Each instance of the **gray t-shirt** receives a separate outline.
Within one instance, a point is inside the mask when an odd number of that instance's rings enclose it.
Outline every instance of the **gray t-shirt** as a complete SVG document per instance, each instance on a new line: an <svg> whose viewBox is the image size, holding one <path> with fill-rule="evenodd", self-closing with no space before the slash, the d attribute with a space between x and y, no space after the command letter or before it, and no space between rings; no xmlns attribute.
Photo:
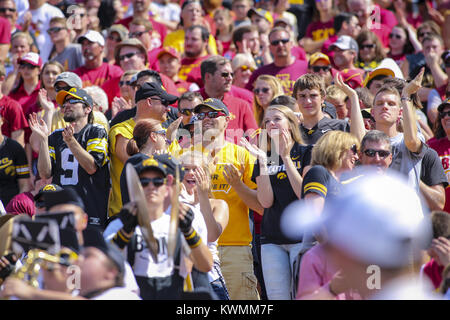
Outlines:
<svg viewBox="0 0 450 320"><path fill-rule="evenodd" d="M82 54L81 44L70 43L63 51L51 59L51 61L57 61L62 64L66 71L72 71L81 66L84 65L84 58Z"/></svg>
<svg viewBox="0 0 450 320"><path fill-rule="evenodd" d="M394 137L390 138L391 143L393 152L393 159L390 168L399 172L407 176L409 184L417 190L419 190L420 179L421 173L421 162L425 154L428 147L425 142L423 135L419 133L419 138L422 142L422 148L418 153L414 153L409 150L405 144L404 139L403 133L399 133Z"/></svg>

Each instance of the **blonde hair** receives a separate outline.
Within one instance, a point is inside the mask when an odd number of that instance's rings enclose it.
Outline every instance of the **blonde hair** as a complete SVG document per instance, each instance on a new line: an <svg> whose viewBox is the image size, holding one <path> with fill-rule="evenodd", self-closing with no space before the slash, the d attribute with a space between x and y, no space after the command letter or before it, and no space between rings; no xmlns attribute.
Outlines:
<svg viewBox="0 0 450 320"><path fill-rule="evenodd" d="M273 76L269 75L261 75L255 80L254 84L259 80L267 82L267 83L273 92L273 97L271 97L271 101L272 100L276 97L284 94L284 91L281 83L279 79ZM254 116L258 126L261 126L264 115L264 111L263 107L259 104L257 100L256 95L254 95Z"/></svg>
<svg viewBox="0 0 450 320"><path fill-rule="evenodd" d="M360 144L357 138L353 135L347 132L336 130L328 132L321 137L313 148L312 153L311 165L320 165L324 167L329 170L335 170L341 167L342 163L342 157L345 151L349 150L355 144L359 151Z"/></svg>
<svg viewBox="0 0 450 320"><path fill-rule="evenodd" d="M345 100L346 95L344 92L335 85L330 85L332 86L327 87L326 92L326 98L337 100L344 98Z"/></svg>
<svg viewBox="0 0 450 320"><path fill-rule="evenodd" d="M254 69L256 69L256 65L253 58L249 55L248 54L238 53L240 54L236 54L234 58L232 59L231 66L234 73L235 71L235 70L243 65L246 65Z"/></svg>

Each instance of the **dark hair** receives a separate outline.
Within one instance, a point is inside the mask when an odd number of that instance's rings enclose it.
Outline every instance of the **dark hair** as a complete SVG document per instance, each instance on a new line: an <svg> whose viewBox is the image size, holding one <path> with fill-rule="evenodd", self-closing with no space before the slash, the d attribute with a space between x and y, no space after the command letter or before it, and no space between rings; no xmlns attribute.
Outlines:
<svg viewBox="0 0 450 320"><path fill-rule="evenodd" d="M141 77L148 76L152 77L154 82L158 82L159 84L163 85L162 80L160 75L157 71L148 69L144 70L143 70L138 73L137 72L136 78L137 80L141 78Z"/></svg>
<svg viewBox="0 0 450 320"><path fill-rule="evenodd" d="M269 106L278 105L282 105L287 107L293 111L295 112L295 107L297 104L297 103L296 99L290 96L285 95L281 95L276 97L269 103Z"/></svg>
<svg viewBox="0 0 450 320"><path fill-rule="evenodd" d="M228 59L222 56L218 55L213 55L204 60L203 61L200 66L201 71L201 75L203 82L205 79L206 73L213 74L217 71L219 65L224 65L231 62Z"/></svg>
<svg viewBox="0 0 450 320"><path fill-rule="evenodd" d="M336 34L341 30L343 23L343 22L350 23L352 17L358 17L353 13L344 12L340 13L334 17L333 27L335 30L335 34Z"/></svg>
<svg viewBox="0 0 450 320"><path fill-rule="evenodd" d="M160 123L159 121L151 119L144 119L138 121L135 126L133 132L133 137L129 141L126 147L127 153L131 156L138 153L141 149L147 142L149 137L152 132L157 131L156 128Z"/></svg>
<svg viewBox="0 0 450 320"><path fill-rule="evenodd" d="M181 6L181 10L182 12L186 6L192 3L198 3L203 9L202 3L198 0L186 0L186 2L185 0ZM183 18L181 16L181 12L180 13L180 19L179 26L183 26L184 25Z"/></svg>
<svg viewBox="0 0 450 320"><path fill-rule="evenodd" d="M442 122L442 117L440 112L438 112L438 115L433 126L433 132L436 139L440 139L445 137L447 136L446 132L443 127Z"/></svg>
<svg viewBox="0 0 450 320"><path fill-rule="evenodd" d="M368 82L366 86L367 88L371 88L370 87L373 81L383 80L389 77L388 75L384 75L380 74L381 75L378 75L374 77L369 81Z"/></svg>
<svg viewBox="0 0 450 320"><path fill-rule="evenodd" d="M257 31L256 27L253 25L246 25L236 28L233 32L232 37L232 41L235 46L237 46L237 42L242 42L244 34Z"/></svg>
<svg viewBox="0 0 450 320"><path fill-rule="evenodd" d="M399 28L403 30L406 36L406 42L403 48L402 54L411 54L415 52L415 51L410 39L409 33L406 27L400 24L397 25L392 28Z"/></svg>
<svg viewBox="0 0 450 320"><path fill-rule="evenodd" d="M450 240L450 214L446 212L436 210L431 212L431 218L433 233L433 238L437 239L435 238L443 237Z"/></svg>
<svg viewBox="0 0 450 320"><path fill-rule="evenodd" d="M323 98L325 98L326 94L324 79L320 76L316 74L307 73L299 77L296 81L294 85L292 97L293 96L296 100L298 91L301 91L307 89L311 90L313 89L317 89L319 90L322 97Z"/></svg>
<svg viewBox="0 0 450 320"><path fill-rule="evenodd" d="M361 141L361 145L360 149L362 152L365 148L365 146L368 142L381 143L379 142L384 143L388 145L389 147L389 151L393 152L392 151L392 147L390 139L388 135L381 131L377 130L369 130L364 136Z"/></svg>
<svg viewBox="0 0 450 320"><path fill-rule="evenodd" d="M99 7L97 15L99 19L99 23L102 30L107 29L117 20L116 17L117 13L115 9L114 8L114 0L102 0Z"/></svg>
<svg viewBox="0 0 450 320"><path fill-rule="evenodd" d="M200 92L191 91L187 91L180 96L178 100L178 106L182 100L194 101L196 98L203 102L203 98Z"/></svg>
<svg viewBox="0 0 450 320"><path fill-rule="evenodd" d="M386 56L383 46L377 35L373 32L369 30L362 30L358 35L356 39L359 49L363 44L364 42L369 40L375 44L375 61L377 62L381 62ZM362 62L360 57L361 49L360 49L358 53L358 61Z"/></svg>
<svg viewBox="0 0 450 320"><path fill-rule="evenodd" d="M195 25L188 27L185 31L185 35L188 31L190 32L194 31L196 29L200 29L201 31L201 38L203 42L208 42L210 34L209 32L204 26L200 25Z"/></svg>
<svg viewBox="0 0 450 320"><path fill-rule="evenodd" d="M359 100L361 100L366 107L367 108L372 108L373 106L373 96L369 89L365 87L359 87L355 89L355 90L358 96Z"/></svg>

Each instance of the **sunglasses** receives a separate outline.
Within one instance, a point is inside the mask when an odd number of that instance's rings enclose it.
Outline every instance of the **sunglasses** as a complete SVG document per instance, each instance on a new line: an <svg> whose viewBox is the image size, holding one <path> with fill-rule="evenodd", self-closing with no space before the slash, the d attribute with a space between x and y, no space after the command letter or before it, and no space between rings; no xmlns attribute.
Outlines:
<svg viewBox="0 0 450 320"><path fill-rule="evenodd" d="M23 68L32 69L37 67L29 63L21 63L20 62L19 67Z"/></svg>
<svg viewBox="0 0 450 320"><path fill-rule="evenodd" d="M146 31L140 31L142 32L137 32L129 33L129 38L141 37L142 35L146 33Z"/></svg>
<svg viewBox="0 0 450 320"><path fill-rule="evenodd" d="M253 91L254 93L258 95L258 94L263 93L268 93L270 89L266 87L264 88L255 88Z"/></svg>
<svg viewBox="0 0 450 320"><path fill-rule="evenodd" d="M144 187L147 187L151 182L156 188L160 187L165 184L166 180L165 178L161 178L158 177L154 178L140 178L141 185Z"/></svg>
<svg viewBox="0 0 450 320"><path fill-rule="evenodd" d="M393 33L389 34L389 38L392 39L392 38L401 39L402 37L403 36L396 34L391 34Z"/></svg>
<svg viewBox="0 0 450 320"><path fill-rule="evenodd" d="M312 66L313 72L317 73L321 71L329 71L331 68L331 66Z"/></svg>
<svg viewBox="0 0 450 320"><path fill-rule="evenodd" d="M353 153L355 155L356 155L358 150L357 151L357 147L356 144L353 144L350 149Z"/></svg>
<svg viewBox="0 0 450 320"><path fill-rule="evenodd" d="M388 157L391 153L391 152L386 150L382 150L366 149L364 152L365 155L372 158L376 156L376 154L378 154L380 158L384 159L384 158Z"/></svg>
<svg viewBox="0 0 450 320"><path fill-rule="evenodd" d="M50 33L55 33L59 32L64 29L66 28L60 27L51 27L53 28L49 28L47 31L47 33L52 34Z"/></svg>
<svg viewBox="0 0 450 320"><path fill-rule="evenodd" d="M54 87L56 92L57 91L58 92L63 90L66 91L70 90L72 88L69 86L59 86L55 85Z"/></svg>
<svg viewBox="0 0 450 320"><path fill-rule="evenodd" d="M232 72L222 72L221 75L223 78L234 77L234 73Z"/></svg>
<svg viewBox="0 0 450 320"><path fill-rule="evenodd" d="M113 35L109 35L107 38L112 41L116 42L120 42L121 40L121 38L119 37L114 37Z"/></svg>
<svg viewBox="0 0 450 320"><path fill-rule="evenodd" d="M66 104L72 104L72 105L74 104L81 103L85 104L83 100L77 99L69 99L65 100L62 106L65 107Z"/></svg>
<svg viewBox="0 0 450 320"><path fill-rule="evenodd" d="M450 60L446 61L445 62L445 68L450 68Z"/></svg>
<svg viewBox="0 0 450 320"><path fill-rule="evenodd" d="M179 109L179 112L184 115L187 116L191 116L193 112L193 110L189 109Z"/></svg>
<svg viewBox="0 0 450 320"><path fill-rule="evenodd" d="M439 113L440 117L443 118L446 116L450 116L450 110L448 111L443 111Z"/></svg>
<svg viewBox="0 0 450 320"><path fill-rule="evenodd" d="M276 46L280 44L281 43L286 44L291 40L289 39L280 39L278 40L274 40L270 42L271 45Z"/></svg>
<svg viewBox="0 0 450 320"><path fill-rule="evenodd" d="M6 13L7 11L12 12L16 12L16 9L12 8L0 8L0 13Z"/></svg>
<svg viewBox="0 0 450 320"><path fill-rule="evenodd" d="M125 86L123 85L131 86L131 81L120 81L119 83L120 87Z"/></svg>
<svg viewBox="0 0 450 320"><path fill-rule="evenodd" d="M226 114L222 112L218 111L211 111L209 112L201 112L197 114L197 118L200 120L206 119L204 118L207 117L210 119L214 119L219 117L220 116L226 116Z"/></svg>
<svg viewBox="0 0 450 320"><path fill-rule="evenodd" d="M241 71L245 71L250 70L252 73L255 69L246 65L241 65L243 66L240 66Z"/></svg>
<svg viewBox="0 0 450 320"><path fill-rule="evenodd" d="M377 46L374 44L364 44L360 46L361 50L366 49L373 49Z"/></svg>
<svg viewBox="0 0 450 320"><path fill-rule="evenodd" d="M423 37L434 34L431 32L422 32L424 33L420 33L419 32L418 37Z"/></svg>
<svg viewBox="0 0 450 320"><path fill-rule="evenodd" d="M128 58L129 59L138 54L138 52L132 52L130 53L129 53L119 56L119 60L122 61L126 59L124 58Z"/></svg>

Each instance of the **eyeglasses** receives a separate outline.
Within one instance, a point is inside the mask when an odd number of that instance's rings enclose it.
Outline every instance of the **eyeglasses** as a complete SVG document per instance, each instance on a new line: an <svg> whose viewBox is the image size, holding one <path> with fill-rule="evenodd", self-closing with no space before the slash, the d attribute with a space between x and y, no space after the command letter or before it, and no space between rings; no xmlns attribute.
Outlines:
<svg viewBox="0 0 450 320"><path fill-rule="evenodd" d="M123 85L131 86L131 81L120 81L119 83L120 87L125 86Z"/></svg>
<svg viewBox="0 0 450 320"><path fill-rule="evenodd" d="M139 31L141 32L137 32L129 33L129 38L133 38L137 37L136 38L140 37L148 31Z"/></svg>
<svg viewBox="0 0 450 320"><path fill-rule="evenodd" d="M321 71L325 71L325 72L330 70L331 68L331 66L312 66L313 72L317 73Z"/></svg>
<svg viewBox="0 0 450 320"><path fill-rule="evenodd" d="M49 28L47 31L47 33L52 34L50 33L55 33L59 32L64 29L66 28L60 27L51 27L53 28Z"/></svg>
<svg viewBox="0 0 450 320"><path fill-rule="evenodd" d="M389 38L391 39L395 37L397 39L401 39L402 37L403 36L396 34L391 34L393 33L389 34Z"/></svg>
<svg viewBox="0 0 450 320"><path fill-rule="evenodd" d="M207 117L210 119L214 119L219 117L220 116L226 116L226 114L222 112L218 111L212 111L208 112L203 112L197 113L197 118L200 120L206 119L204 118Z"/></svg>
<svg viewBox="0 0 450 320"><path fill-rule="evenodd" d="M234 77L234 73L232 72L222 72L221 75L223 78L232 77L232 78Z"/></svg>
<svg viewBox="0 0 450 320"><path fill-rule="evenodd" d="M357 148L356 144L353 144L350 149L353 153L355 156L357 153Z"/></svg>
<svg viewBox="0 0 450 320"><path fill-rule="evenodd" d="M240 66L241 71L251 70L249 71L253 72L255 69L251 67L246 65L241 65L243 66Z"/></svg>
<svg viewBox="0 0 450 320"><path fill-rule="evenodd" d="M122 61L126 59L124 58L128 58L129 59L138 54L138 52L132 52L130 53L129 53L119 56L119 60Z"/></svg>
<svg viewBox="0 0 450 320"><path fill-rule="evenodd" d="M112 41L116 42L120 42L121 40L121 38L119 37L114 37L113 35L109 35L107 38Z"/></svg>
<svg viewBox="0 0 450 320"><path fill-rule="evenodd" d="M380 158L384 159L384 158L388 157L391 153L390 151L384 150L366 149L364 152L365 155L372 158L376 156L376 154L378 154Z"/></svg>
<svg viewBox="0 0 450 320"><path fill-rule="evenodd" d="M287 44L290 40L291 39L280 39L278 40L274 40L270 42L271 45L276 46L281 43L283 44Z"/></svg>
<svg viewBox="0 0 450 320"><path fill-rule="evenodd" d="M270 88L265 87L263 88L255 88L253 91L254 93L258 95L258 94L263 93L268 93L270 89Z"/></svg>
<svg viewBox="0 0 450 320"><path fill-rule="evenodd" d="M7 11L12 12L16 12L16 9L12 8L0 8L0 13L6 13Z"/></svg>
<svg viewBox="0 0 450 320"><path fill-rule="evenodd" d="M193 110L189 109L179 109L179 112L184 115L187 116L191 116L193 112Z"/></svg>
<svg viewBox="0 0 450 320"><path fill-rule="evenodd" d="M368 49L373 49L377 46L374 44L363 44L360 46L361 50Z"/></svg>
<svg viewBox="0 0 450 320"><path fill-rule="evenodd" d="M443 118L446 116L450 116L450 110L448 111L443 111L439 113L440 117Z"/></svg>
<svg viewBox="0 0 450 320"><path fill-rule="evenodd" d="M32 69L37 67L29 63L23 62L19 64L19 67L23 68Z"/></svg>
<svg viewBox="0 0 450 320"><path fill-rule="evenodd" d="M154 178L140 178L141 185L144 187L146 187L151 183L156 187L158 188L165 184L166 180L165 178L161 178L158 177Z"/></svg>

